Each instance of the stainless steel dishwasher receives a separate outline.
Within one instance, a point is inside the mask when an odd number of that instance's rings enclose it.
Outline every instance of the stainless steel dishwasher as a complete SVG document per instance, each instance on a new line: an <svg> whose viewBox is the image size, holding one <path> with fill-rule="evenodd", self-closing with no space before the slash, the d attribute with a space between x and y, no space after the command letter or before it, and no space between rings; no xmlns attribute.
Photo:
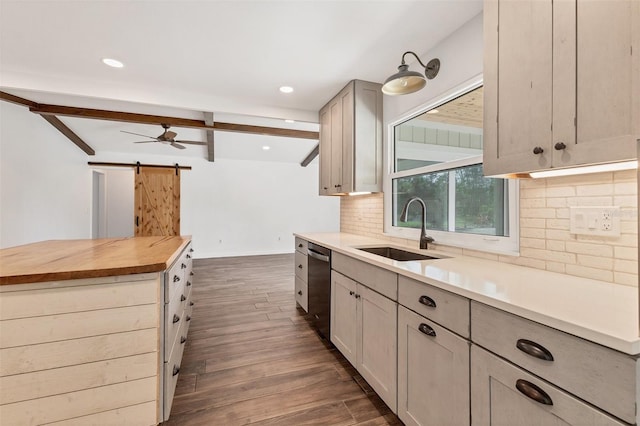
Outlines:
<svg viewBox="0 0 640 426"><path fill-rule="evenodd" d="M309 242L308 247L308 311L317 330L327 341L330 341L330 327L331 285L331 250L321 246Z"/></svg>

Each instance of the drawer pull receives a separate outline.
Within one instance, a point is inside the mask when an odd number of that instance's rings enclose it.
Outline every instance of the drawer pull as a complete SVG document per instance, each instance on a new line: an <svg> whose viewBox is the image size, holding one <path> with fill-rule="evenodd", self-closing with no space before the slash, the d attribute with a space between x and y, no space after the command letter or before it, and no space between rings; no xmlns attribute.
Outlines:
<svg viewBox="0 0 640 426"><path fill-rule="evenodd" d="M301 243L297 245L299 246L297 247L302 248L303 246L303 244Z"/></svg>
<svg viewBox="0 0 640 426"><path fill-rule="evenodd" d="M436 308L436 302L431 298L425 295L421 295L418 302L429 307Z"/></svg>
<svg viewBox="0 0 640 426"><path fill-rule="evenodd" d="M186 300L186 296L185 298L184 294L182 294L180 300L182 302Z"/></svg>
<svg viewBox="0 0 640 426"><path fill-rule="evenodd" d="M194 302L192 300L189 305L190 306L194 306Z"/></svg>
<svg viewBox="0 0 640 426"><path fill-rule="evenodd" d="M181 336L181 338L180 343L183 344L186 342L186 338L185 336Z"/></svg>
<svg viewBox="0 0 640 426"><path fill-rule="evenodd" d="M350 296L352 296L356 293L353 291L351 291L349 292Z"/></svg>
<svg viewBox="0 0 640 426"><path fill-rule="evenodd" d="M180 317L175 314L174 314L172 322L175 324L176 323L180 321Z"/></svg>
<svg viewBox="0 0 640 426"><path fill-rule="evenodd" d="M436 336L436 333L434 329L428 325L424 323L421 323L418 328L419 331L429 336L434 337Z"/></svg>
<svg viewBox="0 0 640 426"><path fill-rule="evenodd" d="M519 339L517 342L516 347L523 352L529 355L542 360L549 361L554 361L553 354L552 356L551 352L541 345L535 342L529 340L523 339Z"/></svg>
<svg viewBox="0 0 640 426"><path fill-rule="evenodd" d="M186 320L188 323L191 319L191 316L187 315Z"/></svg>
<svg viewBox="0 0 640 426"><path fill-rule="evenodd" d="M298 267L300 269L304 268L303 267L302 264L299 264Z"/></svg>
<svg viewBox="0 0 640 426"><path fill-rule="evenodd" d="M538 155L543 153L544 151L544 149L543 148L538 146L539 147L534 147L533 152L533 154Z"/></svg>
<svg viewBox="0 0 640 426"><path fill-rule="evenodd" d="M181 265L181 269L186 269L187 267L187 265L183 263Z"/></svg>
<svg viewBox="0 0 640 426"><path fill-rule="evenodd" d="M193 284L189 281L188 280L186 286L189 287Z"/></svg>
<svg viewBox="0 0 640 426"><path fill-rule="evenodd" d="M173 282L177 282L180 281L180 277L176 275L174 275L173 280Z"/></svg>
<svg viewBox="0 0 640 426"><path fill-rule="evenodd" d="M192 270L190 273L190 276L193 276L194 274L194 273Z"/></svg>
<svg viewBox="0 0 640 426"><path fill-rule="evenodd" d="M302 291L300 290L296 293L301 296L302 295Z"/></svg>
<svg viewBox="0 0 640 426"><path fill-rule="evenodd" d="M171 375L176 376L178 373L179 375L180 368L179 366L174 365L173 370L173 374Z"/></svg>
<svg viewBox="0 0 640 426"><path fill-rule="evenodd" d="M195 250L192 248L190 248L189 252L193 252Z"/></svg>
<svg viewBox="0 0 640 426"><path fill-rule="evenodd" d="M186 257L187 259L191 259L191 255L187 254Z"/></svg>
<svg viewBox="0 0 640 426"><path fill-rule="evenodd" d="M523 394L529 398L541 404L546 405L553 405L553 402L549 395L540 388L534 384L522 379L518 379L516 382L516 388Z"/></svg>

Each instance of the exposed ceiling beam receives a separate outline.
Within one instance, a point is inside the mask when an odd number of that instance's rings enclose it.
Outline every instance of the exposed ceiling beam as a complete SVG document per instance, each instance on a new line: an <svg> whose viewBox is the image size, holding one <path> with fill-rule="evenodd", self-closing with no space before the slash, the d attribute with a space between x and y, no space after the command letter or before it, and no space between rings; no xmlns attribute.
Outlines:
<svg viewBox="0 0 640 426"><path fill-rule="evenodd" d="M215 161L214 138L214 134L213 130L206 130L207 147L208 157L208 161L213 162ZM214 126L214 116L212 112L204 112L204 121L207 126Z"/></svg>
<svg viewBox="0 0 640 426"><path fill-rule="evenodd" d="M0 91L0 98L1 100L24 106L26 106L30 108L38 107L39 105L38 103L4 92Z"/></svg>
<svg viewBox="0 0 640 426"><path fill-rule="evenodd" d="M88 155L95 155L95 150L91 147L78 136L60 120L60 119L53 115L42 115L42 119L43 118L59 131L76 145Z"/></svg>
<svg viewBox="0 0 640 426"><path fill-rule="evenodd" d="M52 115L94 119L156 125L167 124L177 127L183 127L215 130L257 134L273 136L288 137L317 140L320 137L318 132L260 126L218 122L214 122L213 125L207 125L204 120L200 120L175 117L152 115L124 112L43 104L36 104L36 107L30 107L31 112L42 115Z"/></svg>
<svg viewBox="0 0 640 426"><path fill-rule="evenodd" d="M302 167L306 167L315 157L319 155L319 144L317 144L313 149L305 158L300 164Z"/></svg>

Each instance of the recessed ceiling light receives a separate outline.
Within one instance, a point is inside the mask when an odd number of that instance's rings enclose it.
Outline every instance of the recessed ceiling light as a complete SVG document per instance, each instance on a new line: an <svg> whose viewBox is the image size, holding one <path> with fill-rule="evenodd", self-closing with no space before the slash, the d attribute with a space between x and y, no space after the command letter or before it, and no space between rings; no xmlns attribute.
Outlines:
<svg viewBox="0 0 640 426"><path fill-rule="evenodd" d="M287 123L295 123L295 120L287 119L283 120Z"/></svg>
<svg viewBox="0 0 640 426"><path fill-rule="evenodd" d="M261 148L266 151L270 149L270 146L266 146L266 145Z"/></svg>
<svg viewBox="0 0 640 426"><path fill-rule="evenodd" d="M121 62L115 59L109 58L103 58L102 61L105 64L111 67L118 68L123 68L124 66L125 65Z"/></svg>
<svg viewBox="0 0 640 426"><path fill-rule="evenodd" d="M291 93L295 90L292 87L288 86L283 86L278 89L283 93Z"/></svg>
<svg viewBox="0 0 640 426"><path fill-rule="evenodd" d="M437 109L434 109L427 111L427 114L437 114L439 111Z"/></svg>

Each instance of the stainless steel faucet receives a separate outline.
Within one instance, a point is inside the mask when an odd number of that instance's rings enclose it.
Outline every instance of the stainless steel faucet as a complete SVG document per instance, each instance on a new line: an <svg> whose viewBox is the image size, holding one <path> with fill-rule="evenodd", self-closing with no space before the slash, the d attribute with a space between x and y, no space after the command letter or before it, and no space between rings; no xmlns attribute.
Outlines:
<svg viewBox="0 0 640 426"><path fill-rule="evenodd" d="M411 197L406 203L403 208L402 212L399 219L402 222L407 222L408 210L411 203L417 200L421 206L422 212L422 219L420 241L420 249L428 249L428 243L433 243L434 239L431 237L426 235L426 225L427 221L426 218L427 212L426 205L422 199L418 197Z"/></svg>

